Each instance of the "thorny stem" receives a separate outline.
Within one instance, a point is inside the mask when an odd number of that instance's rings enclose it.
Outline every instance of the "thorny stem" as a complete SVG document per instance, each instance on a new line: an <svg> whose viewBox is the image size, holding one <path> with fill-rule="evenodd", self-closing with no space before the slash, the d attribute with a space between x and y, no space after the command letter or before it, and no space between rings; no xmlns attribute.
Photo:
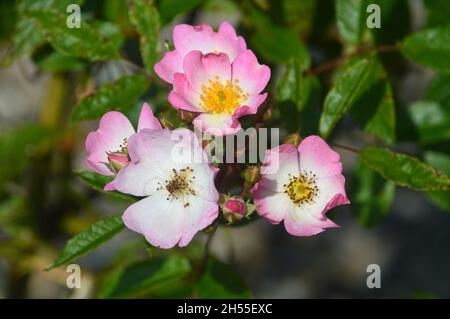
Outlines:
<svg viewBox="0 0 450 319"><path fill-rule="evenodd" d="M332 145L332 146L346 150L356 154L359 154L359 150L351 147L335 143L333 144Z"/></svg>
<svg viewBox="0 0 450 319"><path fill-rule="evenodd" d="M343 55L335 59L318 66L318 67L308 70L304 73L307 75L317 75L319 74L335 68L347 60L353 57L361 54L367 52L390 52L397 51L401 48L397 45L384 45L376 47L363 47L359 48L352 52Z"/></svg>

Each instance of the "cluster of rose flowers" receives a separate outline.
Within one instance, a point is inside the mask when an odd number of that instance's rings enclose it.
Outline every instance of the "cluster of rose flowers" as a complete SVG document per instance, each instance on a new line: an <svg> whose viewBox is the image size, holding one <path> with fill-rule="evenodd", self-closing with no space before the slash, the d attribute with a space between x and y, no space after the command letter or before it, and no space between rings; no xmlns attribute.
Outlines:
<svg viewBox="0 0 450 319"><path fill-rule="evenodd" d="M150 244L162 248L187 245L197 232L211 225L219 216L219 211L238 220L248 213L248 202L240 196L225 196L225 201L219 204L220 197L215 185L215 178L219 169L210 164L201 143L192 131L182 128L171 130L163 127L148 104L143 103L136 131L126 116L119 112L113 111L106 113L100 121L98 129L88 135L86 142L87 155L86 164L97 173L115 178L105 186L105 191L117 191L143 198L127 208L122 218L127 228L143 235ZM242 128L238 120L243 115L256 114L260 105L265 101L268 93L262 93L270 78L269 66L259 64L255 55L228 22L223 22L216 33L209 25L194 26L183 24L175 26L173 33L174 50L165 53L164 57L154 67L155 74L174 87L167 98L174 108L197 114L192 124L199 130L217 135L234 134ZM297 236L309 236L322 232L325 228L339 227L324 214L335 206L349 203L344 187L345 181L339 154L332 150L323 139L317 136L310 136L303 139L299 145L283 144L268 150L259 171L258 178L251 191L257 214L273 224L283 222L288 233ZM193 160L193 153L200 154L200 160ZM184 138L174 139L176 135Z"/></svg>

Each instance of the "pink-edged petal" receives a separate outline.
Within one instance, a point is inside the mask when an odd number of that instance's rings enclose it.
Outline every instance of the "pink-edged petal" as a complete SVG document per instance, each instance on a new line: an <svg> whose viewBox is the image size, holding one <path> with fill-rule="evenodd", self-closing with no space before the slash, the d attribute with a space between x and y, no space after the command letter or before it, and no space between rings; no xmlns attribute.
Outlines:
<svg viewBox="0 0 450 319"><path fill-rule="evenodd" d="M219 199L219 195L216 189L214 181L217 174L218 170L206 162L206 161L202 163L192 164L191 165L194 171L195 181L195 189L197 196L205 200L212 201L217 203L218 199Z"/></svg>
<svg viewBox="0 0 450 319"><path fill-rule="evenodd" d="M139 201L129 207L125 212L122 218L126 227L145 236L146 240L154 246L166 249L174 247L179 242L183 232L183 225L185 217L185 213L182 201L172 200L167 200L164 192L160 191L152 195Z"/></svg>
<svg viewBox="0 0 450 319"><path fill-rule="evenodd" d="M114 180L107 186L121 192L137 196L146 196L154 194L159 186L162 186L157 183L163 181L169 177L168 173L173 167L173 165L170 155L175 143L170 141L171 132L165 129L157 130L144 129L131 137L128 143L128 149L131 162L125 167L121 169Z"/></svg>
<svg viewBox="0 0 450 319"><path fill-rule="evenodd" d="M309 136L300 143L298 148L300 155L300 167L302 171L310 171L320 177L332 176L341 174L342 170L342 166L339 154L330 148L326 142L320 136Z"/></svg>
<svg viewBox="0 0 450 319"><path fill-rule="evenodd" d="M220 26L216 36L217 46L216 50L219 52L223 52L227 54L232 62L240 53L246 50L247 47L245 41L242 37L238 37L235 30L232 25L228 22L224 20Z"/></svg>
<svg viewBox="0 0 450 319"><path fill-rule="evenodd" d="M172 168L179 170L186 168L187 165L192 169L193 187L197 196L206 200L217 202L219 198L219 195L214 184L214 180L219 170L213 166L208 161L208 157L195 133L188 129L183 128L179 128L171 131L171 138L170 142L174 145L169 154L172 159Z"/></svg>
<svg viewBox="0 0 450 319"><path fill-rule="evenodd" d="M257 183L252 190L252 193L256 207L256 210L259 215L268 221L273 224L277 224L281 222L285 217L288 214L294 209L292 203L287 195L281 192L270 190L264 187L262 183Z"/></svg>
<svg viewBox="0 0 450 319"><path fill-rule="evenodd" d="M217 201L209 201L195 196L191 196L188 200L189 204L184 211L184 220L182 234L181 238L179 242L179 246L182 247L186 246L192 239L195 234L199 231L212 224L212 223L218 216L219 211Z"/></svg>
<svg viewBox="0 0 450 319"><path fill-rule="evenodd" d="M162 129L162 127L160 123L156 117L155 117L149 104L148 103L144 103L141 109L141 111L138 123L138 132L146 128L151 129Z"/></svg>
<svg viewBox="0 0 450 319"><path fill-rule="evenodd" d="M168 99L171 104L176 108L192 112L198 112L202 111L197 107L200 105L200 95L192 86L188 81L185 74L180 73L176 73L174 77L174 84L173 89L170 93Z"/></svg>
<svg viewBox="0 0 450 319"><path fill-rule="evenodd" d="M112 191L116 190L114 184L114 180L108 183L104 186L104 191Z"/></svg>
<svg viewBox="0 0 450 319"><path fill-rule="evenodd" d="M233 83L240 86L242 90L250 95L256 95L263 91L267 84L270 78L271 74L270 68L268 66L259 64L255 55L251 50L246 50L237 57L233 62L232 67L232 71Z"/></svg>
<svg viewBox="0 0 450 319"><path fill-rule="evenodd" d="M333 207L350 203L346 195L344 187L345 179L341 174L337 176L327 177L318 177L317 184L319 190L317 196L312 203L305 203L299 206L296 206L295 210L285 219L285 225L286 229L290 234L298 236L308 236L316 234L327 228L340 227L325 216L326 212Z"/></svg>
<svg viewBox="0 0 450 319"><path fill-rule="evenodd" d="M238 36L238 43L239 49L241 53L245 51L247 48L246 42L244 38L242 36Z"/></svg>
<svg viewBox="0 0 450 319"><path fill-rule="evenodd" d="M297 149L292 144L283 144L267 151L260 171L263 177L260 183L266 188L274 191L283 192L285 183L287 185L290 175L294 177L299 175L299 155Z"/></svg>
<svg viewBox="0 0 450 319"><path fill-rule="evenodd" d="M221 53L218 54L214 53L203 54L199 51L192 51L186 55L183 64L183 68L188 81L199 94L202 90L202 85L209 86L209 81L218 81L225 85L227 81L231 81L231 64L228 55Z"/></svg>
<svg viewBox="0 0 450 319"><path fill-rule="evenodd" d="M91 153L85 161L85 165L89 167L92 170L102 175L107 176L112 176L115 174L106 166L107 160L107 156L105 151L105 157L99 152L95 153ZM100 135L95 132L91 132L88 136L86 141L86 145L96 145L97 148L102 148L107 149L107 145L103 146L103 141Z"/></svg>
<svg viewBox="0 0 450 319"><path fill-rule="evenodd" d="M193 123L195 127L199 130L210 134L216 136L222 136L227 135L234 134L240 130L241 126L237 120L231 116L223 114L202 113L194 119Z"/></svg>
<svg viewBox="0 0 450 319"><path fill-rule="evenodd" d="M214 52L216 49L215 34L211 27L207 25L203 25L193 26L185 24L179 24L174 27L173 34L173 39L175 48L179 53L183 57L191 51L198 50L204 53Z"/></svg>
<svg viewBox="0 0 450 319"><path fill-rule="evenodd" d="M288 233L295 236L310 236L315 235L322 232L328 228L339 227L326 217L320 219L316 219L315 217L305 214L299 215L291 213L285 217L284 222L285 228Z"/></svg>
<svg viewBox="0 0 450 319"><path fill-rule="evenodd" d="M317 197L311 207L307 206L310 213L316 216L323 216L327 211L336 206L342 205L351 203L347 197L345 189L345 177L342 175L335 175L337 176L318 177L316 183L318 187L319 191Z"/></svg>
<svg viewBox="0 0 450 319"><path fill-rule="evenodd" d="M260 105L264 102L267 97L267 93L263 93L265 94L261 94L254 96L252 96L246 101L244 106L238 108L233 115L236 119L242 116L250 114L256 114Z"/></svg>
<svg viewBox="0 0 450 319"><path fill-rule="evenodd" d="M105 175L112 175L103 163L108 163L107 154L109 152L116 152L121 150L121 148L129 137L136 132L127 118L121 112L112 111L105 114L100 121L98 130L89 134L86 140L86 145L87 155L86 164L98 173Z"/></svg>
<svg viewBox="0 0 450 319"><path fill-rule="evenodd" d="M173 80L174 74L178 72L183 72L183 58L178 51L174 50L172 51L166 52L162 59L154 65L154 70L157 75L163 80L168 83L172 84Z"/></svg>

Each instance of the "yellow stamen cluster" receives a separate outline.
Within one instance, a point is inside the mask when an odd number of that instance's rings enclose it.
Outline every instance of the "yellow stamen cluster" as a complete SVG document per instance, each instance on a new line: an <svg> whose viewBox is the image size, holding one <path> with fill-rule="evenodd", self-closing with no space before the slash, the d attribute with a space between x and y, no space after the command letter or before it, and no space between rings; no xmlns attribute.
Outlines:
<svg viewBox="0 0 450 319"><path fill-rule="evenodd" d="M201 89L202 91L200 96L201 102L201 107L205 112L212 113L224 113L230 115L248 99L249 94L244 92L237 84L238 80L235 80L233 84L229 79L225 85L219 81L219 77L217 75L214 80L209 79L207 85L202 84Z"/></svg>
<svg viewBox="0 0 450 319"><path fill-rule="evenodd" d="M172 169L171 176L171 180L165 180L163 185L159 184L158 190L166 189L169 193L166 200L174 199L179 200L179 199L183 200L184 207L188 207L190 202L187 202L185 196L190 195L196 195L195 191L192 187L193 181L196 177L191 174L195 171L188 166L188 167L181 169L178 172L176 169Z"/></svg>
<svg viewBox="0 0 450 319"><path fill-rule="evenodd" d="M311 172L304 172L297 176L293 176L289 174L289 182L283 185L284 189L284 193L287 194L295 205L299 206L305 203L312 203L317 195L319 191L316 182L316 175Z"/></svg>

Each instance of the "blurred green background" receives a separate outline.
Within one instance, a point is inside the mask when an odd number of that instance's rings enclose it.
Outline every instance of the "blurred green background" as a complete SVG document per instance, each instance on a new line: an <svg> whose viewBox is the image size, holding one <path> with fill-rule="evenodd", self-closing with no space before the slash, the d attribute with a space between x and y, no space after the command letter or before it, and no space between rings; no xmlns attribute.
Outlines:
<svg viewBox="0 0 450 319"><path fill-rule="evenodd" d="M336 148L342 156L346 186L352 205L335 209L332 216L341 227L313 237L297 238L288 235L281 226L273 226L262 220L257 220L244 227L221 227L211 243L212 259L202 279L195 278L195 270L202 258L205 235L200 234L188 248L162 251L149 246L136 234L125 230L88 255L75 261L82 268L82 288L73 290L66 288L66 274L64 265L46 273L45 267L58 257L66 241L99 219L122 213L129 203L129 198L103 194L91 187L101 188L101 182L84 171L84 141L88 132L96 128L98 117L111 108L123 111L135 122L143 101L148 101L164 124L186 126L166 99L170 88L154 75L152 66L171 45L171 31L177 23L209 24L216 29L224 19L234 25L261 62L271 67L272 77L268 85L270 111L265 114L263 125L281 128L283 136L296 132L306 135L319 133L319 122L325 98L342 71L360 58L376 56L369 87L354 102L351 109L337 124L328 139L334 143L359 148L372 144L389 145L397 151L413 155L450 176L450 31L450 2L445 0L376 0L371 1L291 0L164 0L135 2L151 6L151 10L129 14L130 1L120 0L84 1L67 0L9 1L0 1L0 298L178 297L271 297L275 298L348 297L450 297L450 195L443 191L419 192L396 186L365 167L352 152ZM421 54L422 43L415 38L406 43L402 41L416 31L444 27L443 48L432 35L425 40L425 47L437 48L433 59ZM81 4L82 32L60 27L68 14L65 7L72 3ZM368 289L366 267L370 264L380 264L382 272L381 289ZM367 6L372 2L381 7L381 29L366 28ZM140 33L145 33L148 42L140 43ZM135 22L144 16L145 23Z"/></svg>

